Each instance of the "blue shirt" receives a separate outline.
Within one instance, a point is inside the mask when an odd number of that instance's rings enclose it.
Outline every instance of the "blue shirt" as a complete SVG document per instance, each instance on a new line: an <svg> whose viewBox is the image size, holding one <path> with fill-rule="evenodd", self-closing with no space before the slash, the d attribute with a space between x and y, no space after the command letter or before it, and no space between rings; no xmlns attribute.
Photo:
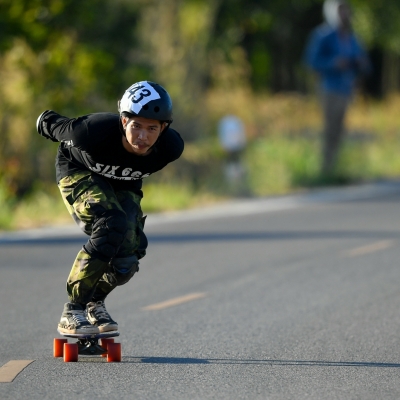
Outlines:
<svg viewBox="0 0 400 400"><path fill-rule="evenodd" d="M306 64L319 74L321 78L321 86L324 91L333 92L345 95L351 95L357 77L362 74L368 74L371 67L367 56L364 50L354 34L350 33L344 36L337 29L331 28L329 25L325 24L316 28L311 35L306 48L305 57ZM346 62L346 68L340 68L338 64L340 58Z"/></svg>

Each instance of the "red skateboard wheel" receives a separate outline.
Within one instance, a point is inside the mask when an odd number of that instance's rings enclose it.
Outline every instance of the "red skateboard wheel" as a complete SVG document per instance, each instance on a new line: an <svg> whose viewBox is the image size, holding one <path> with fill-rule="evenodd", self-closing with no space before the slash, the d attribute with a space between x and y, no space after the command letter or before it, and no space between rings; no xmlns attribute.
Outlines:
<svg viewBox="0 0 400 400"><path fill-rule="evenodd" d="M121 350L121 343L109 343L108 342L107 362L120 362L122 357Z"/></svg>
<svg viewBox="0 0 400 400"><path fill-rule="evenodd" d="M56 357L63 357L63 349L64 343L68 343L68 339L60 338L55 338L53 344L53 356Z"/></svg>
<svg viewBox="0 0 400 400"><path fill-rule="evenodd" d="M76 343L64 343L64 362L77 362L78 360L78 344Z"/></svg>
<svg viewBox="0 0 400 400"><path fill-rule="evenodd" d="M114 338L102 338L101 341L101 347L102 347L106 350L108 350L108 344L110 343L114 343ZM107 353L105 353L100 356L102 357L106 357L107 355Z"/></svg>

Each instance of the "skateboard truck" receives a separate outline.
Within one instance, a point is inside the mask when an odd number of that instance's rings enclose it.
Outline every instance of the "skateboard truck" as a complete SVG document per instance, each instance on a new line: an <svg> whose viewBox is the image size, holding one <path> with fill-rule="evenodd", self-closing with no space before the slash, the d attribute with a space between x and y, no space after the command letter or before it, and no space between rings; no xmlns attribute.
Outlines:
<svg viewBox="0 0 400 400"><path fill-rule="evenodd" d="M78 339L77 343L78 345L78 354L81 355L100 355L107 354L107 349L104 348L99 345L99 340L97 339L85 338L81 339Z"/></svg>

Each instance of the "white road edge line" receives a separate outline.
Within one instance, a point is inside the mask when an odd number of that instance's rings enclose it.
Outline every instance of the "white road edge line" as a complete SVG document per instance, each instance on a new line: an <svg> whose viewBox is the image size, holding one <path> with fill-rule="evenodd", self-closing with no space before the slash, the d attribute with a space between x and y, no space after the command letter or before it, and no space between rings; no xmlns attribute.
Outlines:
<svg viewBox="0 0 400 400"><path fill-rule="evenodd" d="M390 247L394 244L394 240L383 240L385 241L380 241L372 243L368 245L355 248L346 252L345 255L349 257L353 257L372 253L378 251L386 249Z"/></svg>
<svg viewBox="0 0 400 400"><path fill-rule="evenodd" d="M193 293L187 295L175 298L158 303L147 306L142 308L142 310L150 311L159 310L175 306L191 301L206 297L208 295L205 293Z"/></svg>
<svg viewBox="0 0 400 400"><path fill-rule="evenodd" d="M6 383L13 382L17 375L30 364L35 361L33 360L11 360L5 364L1 367L0 368L0 383Z"/></svg>

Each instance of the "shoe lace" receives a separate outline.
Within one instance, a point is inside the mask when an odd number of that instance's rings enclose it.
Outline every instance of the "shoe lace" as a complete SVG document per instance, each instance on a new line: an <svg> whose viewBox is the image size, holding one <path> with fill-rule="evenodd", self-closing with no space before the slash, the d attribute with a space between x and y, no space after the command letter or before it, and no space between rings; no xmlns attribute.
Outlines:
<svg viewBox="0 0 400 400"><path fill-rule="evenodd" d="M85 315L84 310L74 310L72 314L72 317L74 321L78 324L83 323L81 322L86 322L87 320Z"/></svg>
<svg viewBox="0 0 400 400"><path fill-rule="evenodd" d="M99 319L110 319L110 317L105 307L104 303L97 303L94 310L96 318Z"/></svg>

